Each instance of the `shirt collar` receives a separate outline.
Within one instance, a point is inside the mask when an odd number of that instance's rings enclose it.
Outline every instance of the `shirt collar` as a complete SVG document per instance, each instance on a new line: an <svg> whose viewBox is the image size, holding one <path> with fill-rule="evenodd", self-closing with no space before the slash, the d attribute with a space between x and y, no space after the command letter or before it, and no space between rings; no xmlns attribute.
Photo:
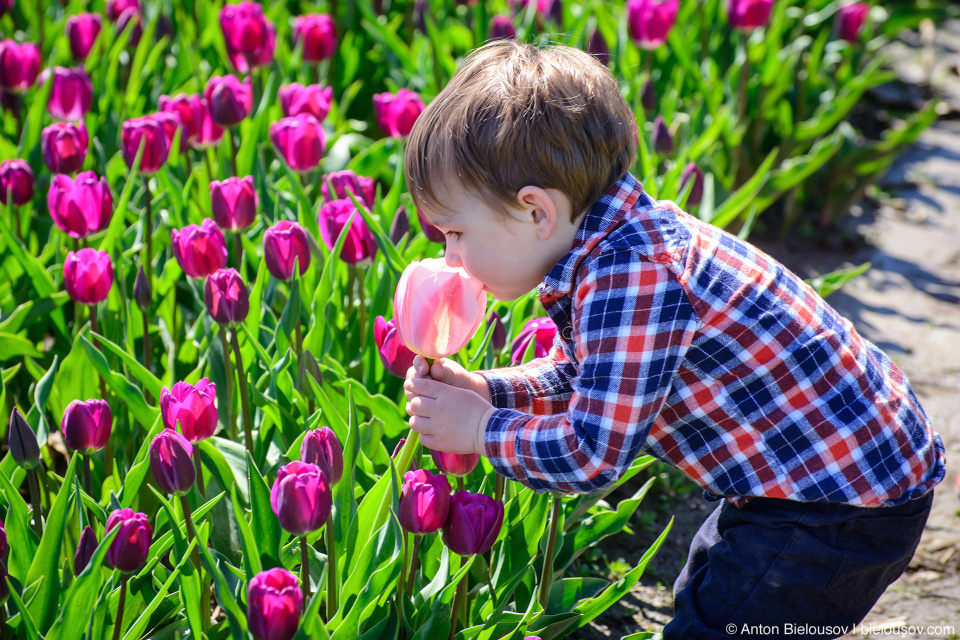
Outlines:
<svg viewBox="0 0 960 640"><path fill-rule="evenodd" d="M645 204L654 204L649 196L643 192L641 184L631 173L627 172L588 210L580 226L571 249L547 274L540 286L540 293L546 288L569 294L572 290L574 275L581 262L593 249L598 242L607 235L640 200Z"/></svg>

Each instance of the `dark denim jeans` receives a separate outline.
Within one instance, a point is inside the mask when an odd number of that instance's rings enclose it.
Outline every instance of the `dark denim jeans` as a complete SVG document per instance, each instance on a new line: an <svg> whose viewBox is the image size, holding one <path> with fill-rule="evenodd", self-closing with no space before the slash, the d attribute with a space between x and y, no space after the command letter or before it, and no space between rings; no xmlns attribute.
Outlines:
<svg viewBox="0 0 960 640"><path fill-rule="evenodd" d="M663 640L714 640L740 638L832 639L842 636L861 622L888 586L902 574L916 550L934 498L932 490L920 498L892 507L867 508L833 503L806 503L770 498L755 498L739 510L725 500L705 521L692 542L688 559L674 586L674 619L663 628Z"/></svg>

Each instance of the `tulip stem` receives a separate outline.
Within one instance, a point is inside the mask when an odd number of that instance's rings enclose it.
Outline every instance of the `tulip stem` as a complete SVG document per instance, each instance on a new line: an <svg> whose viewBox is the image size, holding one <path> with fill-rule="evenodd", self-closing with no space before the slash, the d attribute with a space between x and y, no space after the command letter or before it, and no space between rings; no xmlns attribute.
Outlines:
<svg viewBox="0 0 960 640"><path fill-rule="evenodd" d="M415 577L418 566L418 557L421 540L421 536L413 533L413 546L411 556L410 568L407 586L407 592L409 596L413 596Z"/></svg>
<svg viewBox="0 0 960 640"><path fill-rule="evenodd" d="M81 454L81 458L80 463L83 468L85 487L87 494L92 497L92 486L91 471L90 467L91 461L89 457Z"/></svg>
<svg viewBox="0 0 960 640"><path fill-rule="evenodd" d="M334 536L332 515L327 518L324 534L328 561L327 582L327 600L326 604L328 621L334 618L338 610L337 583L337 563L336 548Z"/></svg>
<svg viewBox="0 0 960 640"><path fill-rule="evenodd" d="M463 491L465 490L465 486L464 479L462 476L457 476L458 491Z"/></svg>
<svg viewBox="0 0 960 640"><path fill-rule="evenodd" d="M121 578L120 591L117 614L114 627L113 640L120 640L123 618L127 583L129 578L129 574L123 573Z"/></svg>
<svg viewBox="0 0 960 640"><path fill-rule="evenodd" d="M504 477L497 472L495 483L495 500L500 501L502 500L504 492Z"/></svg>
<svg viewBox="0 0 960 640"><path fill-rule="evenodd" d="M553 506L547 544L541 581L539 598L541 606L546 610L549 598L550 587L553 579L553 561L558 523L562 501L562 494L555 494L553 498Z"/></svg>
<svg viewBox="0 0 960 640"><path fill-rule="evenodd" d="M146 268L145 270L148 284L152 287L152 206L151 198L152 199L149 183L149 177L144 175L145 199L145 208L144 231L145 238L146 256L144 261Z"/></svg>
<svg viewBox="0 0 960 640"><path fill-rule="evenodd" d="M467 582L466 584L467 575L465 574L461 579L456 588L456 593L452 609L450 630L448 640L453 640L456 633L458 620L463 601L465 600Z"/></svg>
<svg viewBox="0 0 960 640"><path fill-rule="evenodd" d="M303 595L303 599L305 603L309 601L311 591L310 586L309 561L309 548L307 543L306 534L301 537L301 568L300 573Z"/></svg>
<svg viewBox="0 0 960 640"><path fill-rule="evenodd" d="M240 350L238 336L238 332L235 328L232 332L232 342L238 377L238 384L240 392L245 444L248 451L253 455L254 453L254 445L252 435L251 419L248 394L247 389L247 382Z"/></svg>
<svg viewBox="0 0 960 640"><path fill-rule="evenodd" d="M225 422L229 430L230 438L234 441L237 437L237 429L235 419L232 410L232 394L233 374L231 364L229 347L225 327L221 325L220 332L223 354L226 383L226 418Z"/></svg>
<svg viewBox="0 0 960 640"><path fill-rule="evenodd" d="M234 234L235 249L235 253L237 264L237 271L245 280L243 270L243 249L242 244L241 231L237 230Z"/></svg>
<svg viewBox="0 0 960 640"><path fill-rule="evenodd" d="M34 529L38 536L42 538L43 531L42 524L42 505L40 497L39 487L36 467L28 472L28 482L32 505L33 505L33 511Z"/></svg>
<svg viewBox="0 0 960 640"><path fill-rule="evenodd" d="M411 429L402 448L396 459L396 468L401 477L409 467L415 451L417 451L419 444L419 434ZM386 521L388 509L390 504L389 494L381 502L378 514L375 523L374 530L377 530Z"/></svg>
<svg viewBox="0 0 960 640"><path fill-rule="evenodd" d="M149 321L147 313L147 310L142 310L143 328L143 360L144 368L149 371L151 368L151 351L149 327ZM147 396L147 401L150 402L150 394L145 389L145 393ZM176 312L175 305L174 306L174 316Z"/></svg>
<svg viewBox="0 0 960 640"><path fill-rule="evenodd" d="M239 154L239 144L238 135L235 128L231 128L229 131L230 135L232 153L231 156L233 167L233 175L238 176L237 162L237 158Z"/></svg>
<svg viewBox="0 0 960 640"><path fill-rule="evenodd" d="M181 495L180 497L182 510L184 515L188 537L187 542L188 545L193 540L197 538L189 502L186 495ZM199 547L200 541L194 546L191 554L193 563L199 574L201 570L199 554Z"/></svg>
<svg viewBox="0 0 960 640"><path fill-rule="evenodd" d="M89 305L89 314L91 329L92 333L99 333L98 329L96 308L96 304ZM107 391L105 381L102 375L98 375L102 400L107 401L108 399ZM101 347L99 341L95 336L91 336L94 346L99 350Z"/></svg>
<svg viewBox="0 0 960 640"><path fill-rule="evenodd" d="M203 498L205 494L204 482L203 478L202 467L199 455L199 451L194 457L194 462L195 466L196 474L197 487L199 492L200 497Z"/></svg>
<svg viewBox="0 0 960 640"><path fill-rule="evenodd" d="M6 620L6 614L4 606L0 606L0 640L8 640L8 630ZM0 579L6 581L7 577L5 576Z"/></svg>

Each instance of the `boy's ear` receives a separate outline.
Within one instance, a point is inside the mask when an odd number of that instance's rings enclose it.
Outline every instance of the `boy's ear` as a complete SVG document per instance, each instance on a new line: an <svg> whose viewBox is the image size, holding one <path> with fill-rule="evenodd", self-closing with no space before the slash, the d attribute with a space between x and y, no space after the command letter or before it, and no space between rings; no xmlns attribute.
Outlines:
<svg viewBox="0 0 960 640"><path fill-rule="evenodd" d="M558 213L557 208L553 200L545 190L536 186L528 185L518 191L517 198L524 219L537 227L537 235L542 239L548 239L556 226Z"/></svg>

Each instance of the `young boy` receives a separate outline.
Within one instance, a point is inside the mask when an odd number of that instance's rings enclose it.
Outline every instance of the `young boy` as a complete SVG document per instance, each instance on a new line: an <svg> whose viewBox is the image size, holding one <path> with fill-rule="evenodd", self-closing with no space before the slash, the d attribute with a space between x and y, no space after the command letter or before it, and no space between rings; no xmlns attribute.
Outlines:
<svg viewBox="0 0 960 640"><path fill-rule="evenodd" d="M415 123L405 155L405 177L419 212L447 235L446 261L480 280L498 300L513 300L536 287L541 304L560 329L550 354L521 366L469 373L451 361L438 360L429 371L419 356L404 382L410 422L427 448L485 455L497 471L538 491L596 492L615 482L643 449L695 479L710 500L725 499L700 528L674 589L675 617L663 630L664 639L777 637L834 638L851 631L910 562L928 516L934 487L944 476L944 448L900 370L794 274L751 245L680 210L674 203L652 200L628 171L636 152L634 117L609 71L589 55L568 47L540 48L510 40L493 42L475 51Z"/></svg>

